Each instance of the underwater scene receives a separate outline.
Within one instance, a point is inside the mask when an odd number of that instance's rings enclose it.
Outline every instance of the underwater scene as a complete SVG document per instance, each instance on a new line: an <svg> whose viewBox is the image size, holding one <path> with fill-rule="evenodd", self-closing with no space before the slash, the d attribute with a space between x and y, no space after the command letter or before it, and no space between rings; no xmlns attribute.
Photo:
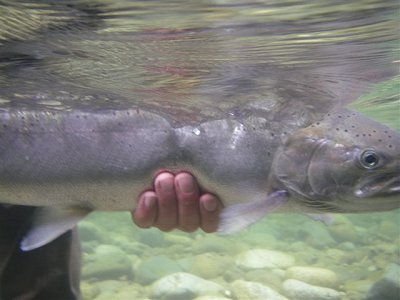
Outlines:
<svg viewBox="0 0 400 300"><path fill-rule="evenodd" d="M202 124L222 120L261 126L252 129L261 137L265 130L266 148L254 152L269 160L259 166L270 165L278 147L297 130L307 128L335 109L342 107L358 112L400 133L400 24L399 19L400 5L398 1L359 0L355 1L200 0L144 1L136 0L0 1L0 198L18 192L24 196L36 191L35 183L60 186L66 195L76 182L95 181L100 177L113 182L120 178L138 181L141 190L151 185L151 177L138 178L122 168L107 177L101 168L92 170L71 166L71 175L60 168L53 172L58 176L54 181L48 173L33 182L32 191L15 188L13 180L29 183L37 173L22 174L1 169L9 160L1 160L6 152L10 124L27 136L28 143L34 144L30 120L34 120L44 132L47 125L58 126L65 117L77 113L77 118L59 139L70 139L68 130L93 128L105 120L134 112L149 112L163 119L176 132L185 127L192 136L204 135ZM124 203L117 203L119 188L109 202L90 198L70 203L94 210L78 224L82 252L81 265L81 293L84 300L400 300L400 210L379 209L379 204L369 209L372 202L355 202L353 210L361 213L339 213L335 208L336 199L330 199L332 206L321 204L319 208L333 214L321 215L288 212L268 213L259 221L233 234L206 233L200 230L188 233L177 230L163 232L155 228L142 229L135 225ZM207 177L203 182L215 187L225 184L235 192L241 190L229 181L230 153L248 133L239 126L234 129L230 144L217 153L226 156L228 179L206 172L215 158L213 154L201 156L194 170L207 170L193 174ZM22 169L36 170L44 160L22 155ZM104 150L99 147L92 152L71 154L68 158L81 155L88 161ZM44 195L34 206L53 205L49 196ZM250 201L243 199L222 199L225 206ZM133 211L139 192L130 196ZM398 135L393 135L393 149L399 144ZM30 205L14 199L6 204ZM126 157L111 163L120 167ZM400 173L398 164L389 176ZM45 156L47 148L35 154ZM167 144L160 144L158 155ZM298 206L313 206L308 201ZM3 287L0 273L0 296ZM151 166L152 170L167 167ZM366 135L362 129L356 135ZM232 158L232 166L239 161Z"/></svg>
<svg viewBox="0 0 400 300"><path fill-rule="evenodd" d="M389 290L386 298L367 296L372 286L383 279L398 282L398 268L400 243L399 234L399 212L360 215L337 215L334 224L328 227L300 215L272 215L244 232L227 237L197 232L190 234L179 232L163 233L157 229L139 229L131 224L129 214L117 213L97 213L79 225L83 248L82 291L84 299L190 299L203 300L254 299L397 299L399 289Z"/></svg>
<svg viewBox="0 0 400 300"><path fill-rule="evenodd" d="M177 230L167 233L154 229L141 229L133 225L129 213L95 213L79 224L83 255L82 280L81 286L84 299L121 299L140 299L251 300L280 300L369 299L399 299L400 227L400 210L391 212L358 214L334 214L332 224L326 225L301 214L270 214L258 223L243 231L229 236L221 236L215 233L205 233L200 230L192 233L185 233ZM399 76L375 86L370 93L361 96L352 107L400 131ZM380 99L394 99L386 103L376 104Z"/></svg>

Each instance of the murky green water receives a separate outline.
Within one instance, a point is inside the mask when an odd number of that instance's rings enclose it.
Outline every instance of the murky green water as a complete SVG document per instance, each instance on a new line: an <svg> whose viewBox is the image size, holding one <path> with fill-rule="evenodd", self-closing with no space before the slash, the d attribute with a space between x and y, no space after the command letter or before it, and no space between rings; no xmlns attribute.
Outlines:
<svg viewBox="0 0 400 300"><path fill-rule="evenodd" d="M67 110L79 109L89 111L138 107L161 113L176 124L191 124L210 119L252 113L249 108L270 103L282 120L293 110L322 113L338 105L350 104L354 108L400 131L400 80L398 76L399 6L397 1L354 1L350 3L333 1L160 1L59 1L58 2L6 1L0 5L0 109ZM253 290L262 290L265 285L285 295L284 281L297 276L291 267L298 266L323 268L317 272L322 281L312 278L308 281L317 286L329 287L337 293L334 299L362 299L373 282L380 278L390 263L400 263L400 212L357 215L338 215L335 224L328 227L300 215L272 215L245 231L228 237L198 232L188 234L175 231L167 234L154 230L141 230L134 226L126 213L96 213L81 224L83 255L83 299L153 299L161 289L155 282L171 273L186 272L207 280L208 286L200 289L210 298L199 298L202 292L182 294L183 299L251 299L240 280L262 284L254 286ZM242 261L254 249L278 251L265 256L276 255L275 266L259 253L259 264L251 265ZM220 287L210 287L210 282L216 283ZM190 282L188 288L200 283Z"/></svg>

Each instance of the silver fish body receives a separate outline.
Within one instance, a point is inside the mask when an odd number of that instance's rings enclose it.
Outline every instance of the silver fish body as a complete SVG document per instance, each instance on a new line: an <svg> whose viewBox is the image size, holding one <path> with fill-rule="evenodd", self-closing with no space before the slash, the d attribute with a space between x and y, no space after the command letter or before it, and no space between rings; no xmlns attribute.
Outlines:
<svg viewBox="0 0 400 300"><path fill-rule="evenodd" d="M228 233L242 229L268 213L283 211L306 212L363 212L389 210L400 207L400 171L399 166L400 134L359 114L341 108L312 125L276 126L261 116L238 119L230 118L205 122L196 126L174 127L162 116L140 110L106 111L96 113L7 110L0 113L0 198L3 203L39 206L45 207L38 212L36 229L23 240L22 248L28 250L36 248L50 241L75 224L91 210L134 210L136 198L151 181L157 170L164 169L190 172L196 177L202 187L215 193L223 202L226 207L221 218L220 231ZM377 156L380 166L363 166L361 161L364 153L371 154L367 163Z"/></svg>
<svg viewBox="0 0 400 300"><path fill-rule="evenodd" d="M48 112L25 112L21 111L1 113L0 178L0 200L7 203L40 206L78 206L96 210L131 210L135 208L135 199L151 181L157 170L162 169L182 170L191 172L197 177L201 185L219 195L226 205L242 202L245 199L254 199L266 195L268 175L274 150L278 145L278 139L269 137L261 129L255 130L236 120L218 120L204 123L197 127L188 126L174 129L163 117L145 111L132 111L108 112L87 114L80 112L63 112L52 114Z"/></svg>

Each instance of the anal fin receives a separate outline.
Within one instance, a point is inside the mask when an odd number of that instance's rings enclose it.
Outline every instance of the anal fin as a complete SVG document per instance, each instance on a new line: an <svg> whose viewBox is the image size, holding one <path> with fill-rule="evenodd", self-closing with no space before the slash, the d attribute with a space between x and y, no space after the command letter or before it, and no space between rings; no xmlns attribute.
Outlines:
<svg viewBox="0 0 400 300"><path fill-rule="evenodd" d="M40 247L52 241L64 233L76 226L76 224L90 213L90 210L78 207L55 208L53 207L40 207L35 210L31 227L30 227L20 244L21 250L26 251L32 250Z"/></svg>
<svg viewBox="0 0 400 300"><path fill-rule="evenodd" d="M288 195L287 191L283 190L279 190L270 194L266 199L232 205L225 208L222 212L220 217L220 221L218 229L218 233L222 235L235 233L243 229L256 222L269 213L271 213L279 207L287 202Z"/></svg>

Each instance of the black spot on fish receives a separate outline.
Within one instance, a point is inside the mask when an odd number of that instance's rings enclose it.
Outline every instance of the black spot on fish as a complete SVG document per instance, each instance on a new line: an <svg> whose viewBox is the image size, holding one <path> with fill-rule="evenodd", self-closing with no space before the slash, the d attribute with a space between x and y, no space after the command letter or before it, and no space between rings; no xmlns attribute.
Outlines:
<svg viewBox="0 0 400 300"><path fill-rule="evenodd" d="M392 145L390 144L387 146L390 148L392 148Z"/></svg>
<svg viewBox="0 0 400 300"><path fill-rule="evenodd" d="M336 131L339 131L339 128L336 128Z"/></svg>
<svg viewBox="0 0 400 300"><path fill-rule="evenodd" d="M346 130L345 128L344 132L348 132L347 128Z"/></svg>
<svg viewBox="0 0 400 300"><path fill-rule="evenodd" d="M342 116L340 115L338 115L338 118L342 118Z"/></svg>

